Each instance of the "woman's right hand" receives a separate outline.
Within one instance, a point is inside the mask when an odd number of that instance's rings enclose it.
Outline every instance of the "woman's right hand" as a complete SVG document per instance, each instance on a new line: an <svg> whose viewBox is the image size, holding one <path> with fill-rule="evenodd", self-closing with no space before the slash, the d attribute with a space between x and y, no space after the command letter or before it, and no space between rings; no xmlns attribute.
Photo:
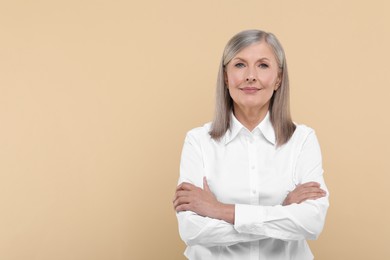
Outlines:
<svg viewBox="0 0 390 260"><path fill-rule="evenodd" d="M283 202L282 206L286 206L295 203L299 204L300 203L304 201L312 199L313 200L326 196L326 191L325 191L320 188L320 184L316 182L310 182L306 183L297 185L295 189L289 193Z"/></svg>

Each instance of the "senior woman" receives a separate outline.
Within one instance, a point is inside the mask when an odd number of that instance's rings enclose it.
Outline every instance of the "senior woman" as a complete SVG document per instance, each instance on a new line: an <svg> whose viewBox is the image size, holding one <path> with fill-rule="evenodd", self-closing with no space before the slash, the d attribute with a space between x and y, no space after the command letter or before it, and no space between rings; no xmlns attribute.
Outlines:
<svg viewBox="0 0 390 260"><path fill-rule="evenodd" d="M314 131L306 126L293 123L290 115L289 102L289 82L285 55L282 46L273 34L257 30L249 30L238 33L226 44L219 70L217 84L216 113L212 122L188 132L184 143L181 160L179 184L176 190L173 203L177 216L181 238L188 245L184 255L190 260L205 259L270 259L314 259L306 240L317 238L323 229L328 205L328 192L324 181L320 148Z"/></svg>

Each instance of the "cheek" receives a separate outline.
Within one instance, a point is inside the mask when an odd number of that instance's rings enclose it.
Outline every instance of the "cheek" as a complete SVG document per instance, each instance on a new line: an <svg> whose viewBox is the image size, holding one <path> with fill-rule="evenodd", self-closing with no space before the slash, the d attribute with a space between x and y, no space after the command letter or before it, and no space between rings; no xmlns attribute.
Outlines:
<svg viewBox="0 0 390 260"><path fill-rule="evenodd" d="M275 83L276 85L277 79L277 75L271 74L272 73L265 75L263 75L262 80L262 84L266 87L274 87Z"/></svg>
<svg viewBox="0 0 390 260"><path fill-rule="evenodd" d="M228 81L228 85L231 86L235 86L241 83L242 81L242 76L238 73L229 73L227 77Z"/></svg>

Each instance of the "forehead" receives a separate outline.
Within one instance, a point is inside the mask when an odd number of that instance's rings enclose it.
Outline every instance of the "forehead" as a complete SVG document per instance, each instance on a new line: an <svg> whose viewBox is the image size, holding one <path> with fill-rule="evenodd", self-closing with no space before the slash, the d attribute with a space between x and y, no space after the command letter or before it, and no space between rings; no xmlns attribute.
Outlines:
<svg viewBox="0 0 390 260"><path fill-rule="evenodd" d="M233 58L234 59L246 59L244 60L251 59L261 59L266 58L270 60L275 60L276 62L276 58L274 53L270 45L264 41L260 41L249 45L240 50Z"/></svg>

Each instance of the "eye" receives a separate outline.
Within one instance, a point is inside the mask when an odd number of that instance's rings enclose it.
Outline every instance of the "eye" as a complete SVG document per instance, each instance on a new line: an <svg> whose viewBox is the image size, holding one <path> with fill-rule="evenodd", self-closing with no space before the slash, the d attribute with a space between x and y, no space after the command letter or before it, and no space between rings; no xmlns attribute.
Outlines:
<svg viewBox="0 0 390 260"><path fill-rule="evenodd" d="M242 68L246 66L242 63L236 63L234 66L237 68Z"/></svg>
<svg viewBox="0 0 390 260"><path fill-rule="evenodd" d="M259 63L259 67L265 69L269 67L269 65L265 63L261 63L260 65Z"/></svg>

